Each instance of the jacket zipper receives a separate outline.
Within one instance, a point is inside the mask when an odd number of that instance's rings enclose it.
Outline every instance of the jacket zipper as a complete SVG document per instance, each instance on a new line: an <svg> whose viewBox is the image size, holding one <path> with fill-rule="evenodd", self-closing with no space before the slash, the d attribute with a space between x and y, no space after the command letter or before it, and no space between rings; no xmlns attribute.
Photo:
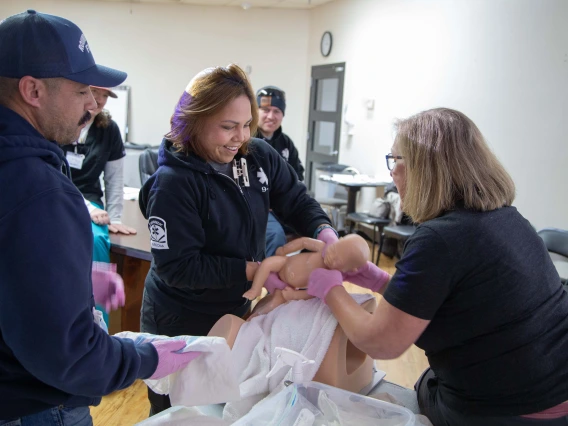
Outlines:
<svg viewBox="0 0 568 426"><path fill-rule="evenodd" d="M228 179L229 180L238 188L244 200L248 210L249 214L249 221L252 232L254 229L254 224L252 212L250 205L242 189L239 184L238 184L232 179L228 176L222 173L215 171L216 174ZM250 244L247 244L248 248L249 254L253 262L256 262L254 255L252 253L251 249Z"/></svg>

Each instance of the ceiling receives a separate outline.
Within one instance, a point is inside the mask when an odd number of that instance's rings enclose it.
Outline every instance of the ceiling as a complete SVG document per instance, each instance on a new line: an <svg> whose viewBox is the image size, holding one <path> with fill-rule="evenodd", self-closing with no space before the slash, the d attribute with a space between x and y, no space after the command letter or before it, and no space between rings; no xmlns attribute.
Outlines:
<svg viewBox="0 0 568 426"><path fill-rule="evenodd" d="M108 1L134 3L159 3L182 4L187 4L207 6L218 6L241 7L244 9L253 8L275 8L298 9L310 9L330 2L334 0L97 0L100 1Z"/></svg>

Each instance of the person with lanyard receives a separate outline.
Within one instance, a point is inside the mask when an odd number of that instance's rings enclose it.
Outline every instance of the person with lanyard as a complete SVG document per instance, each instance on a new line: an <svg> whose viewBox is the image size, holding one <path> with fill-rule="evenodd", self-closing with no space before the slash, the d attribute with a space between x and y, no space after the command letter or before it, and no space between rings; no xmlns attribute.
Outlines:
<svg viewBox="0 0 568 426"><path fill-rule="evenodd" d="M568 296L543 242L529 222L512 205L516 191L512 179L487 145L478 127L462 113L451 109L439 108L422 112L399 123L391 154L387 154L387 164L400 195L403 209L418 226L406 245L393 277L368 262L351 282L384 295L375 312L370 314L354 303L341 284L344 279L351 280L337 271L317 269L310 276L308 293L325 301L354 345L376 359L397 358L414 343L425 351L430 365L415 385L420 411L436 426L566 425L568 421Z"/></svg>
<svg viewBox="0 0 568 426"><path fill-rule="evenodd" d="M307 194L306 188L280 154L264 141L253 138L258 122L258 110L254 93L244 71L236 65L209 68L195 75L182 94L171 118L171 129L160 146L157 171L141 188L139 200L141 211L148 220L153 260L146 279L141 314L141 331L168 336L183 335L206 335L217 321L226 313L244 317L250 312L251 303L242 296L250 287L256 271L265 255L265 235L268 213L271 208L304 235L332 244L337 241L337 234L330 224L330 220L316 201ZM152 415L171 407L168 396L158 395L149 390ZM270 291L286 288L285 284L272 273L265 286Z"/></svg>
<svg viewBox="0 0 568 426"><path fill-rule="evenodd" d="M69 165L59 145L73 144L97 107L88 85L115 86L125 81L126 73L96 64L86 37L74 23L63 18L29 10L0 21L0 182L10 182L0 190L0 242L5 249L0 267L0 425L69 426L93 426L89 405L99 405L102 396L131 385L137 379L162 378L182 368L199 355L191 352L178 353L186 344L171 339L147 343L109 336L102 328L94 308L95 302L109 306L116 302L118 277L110 271L92 271L93 238L90 226L91 221L82 196L69 177Z"/></svg>
<svg viewBox="0 0 568 426"><path fill-rule="evenodd" d="M276 86L265 86L257 91L256 95L259 111L259 120L258 124L257 137L264 140L272 146L286 161L295 171L299 180L304 181L304 168L300 159L298 151L290 137L283 132L281 124L286 110L286 99L285 92ZM274 255L277 248L285 244L287 240L286 233L292 234L295 232L287 226L282 224L272 212L269 212L266 236L266 253L267 257Z"/></svg>
<svg viewBox="0 0 568 426"><path fill-rule="evenodd" d="M104 109L109 97L117 98L116 94L109 88L91 86L91 91L98 107L91 111L91 118L83 129L77 142L63 147L71 168L71 175L74 183L84 196L87 207L91 216L94 239L94 261L110 262L109 253L110 247L109 232L120 233L128 235L137 233L135 229L121 223L121 219L123 208L123 174L125 151L120 131L117 124L112 119L108 111ZM106 202L106 211L102 200L103 194L100 181L101 174L104 179L104 194Z"/></svg>
<svg viewBox="0 0 568 426"><path fill-rule="evenodd" d="M61 146L69 163L72 180L82 194L91 217L91 226L93 234L93 254L94 268L102 270L106 269L114 271L116 265L110 265L110 243L109 232L120 233L128 235L137 233L135 229L122 224L121 218L123 209L123 171L125 152L121 135L117 124L112 119L108 111L104 109L109 97L117 98L116 94L109 88L91 86L91 92L97 104L96 108L90 111L91 117L82 130L78 139L74 144ZM103 319L108 325L108 311L105 307L97 305L97 309L103 313ZM106 203L106 211L102 200L103 192L100 179L102 174L104 181L104 192Z"/></svg>

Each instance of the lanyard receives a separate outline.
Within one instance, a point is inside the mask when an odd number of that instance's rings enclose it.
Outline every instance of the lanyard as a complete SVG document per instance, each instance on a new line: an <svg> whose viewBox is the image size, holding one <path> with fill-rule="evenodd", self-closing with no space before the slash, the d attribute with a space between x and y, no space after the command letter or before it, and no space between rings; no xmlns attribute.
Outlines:
<svg viewBox="0 0 568 426"><path fill-rule="evenodd" d="M249 188L250 184L248 174L248 170L247 163L245 158L241 158L239 162L236 158L233 161L233 167L232 165L233 172L233 176L235 181L239 186L239 177L242 177L244 186Z"/></svg>

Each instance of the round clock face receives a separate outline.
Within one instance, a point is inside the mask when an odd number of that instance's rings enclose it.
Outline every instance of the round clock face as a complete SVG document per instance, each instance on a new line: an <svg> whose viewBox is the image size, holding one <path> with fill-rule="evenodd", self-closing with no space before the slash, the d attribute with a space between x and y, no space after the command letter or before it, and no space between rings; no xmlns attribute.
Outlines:
<svg viewBox="0 0 568 426"><path fill-rule="evenodd" d="M326 57L330 54L332 46L332 37L331 32L327 31L322 35L320 46L321 54Z"/></svg>

